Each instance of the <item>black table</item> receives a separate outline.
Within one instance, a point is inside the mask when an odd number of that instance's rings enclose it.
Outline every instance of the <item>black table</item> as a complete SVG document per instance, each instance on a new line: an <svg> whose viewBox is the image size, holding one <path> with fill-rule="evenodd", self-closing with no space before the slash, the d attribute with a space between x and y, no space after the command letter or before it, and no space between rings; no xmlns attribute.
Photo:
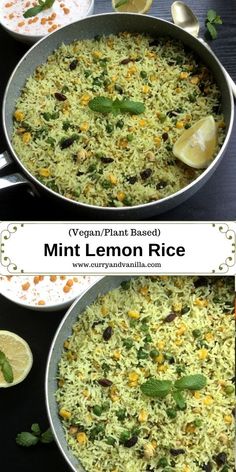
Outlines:
<svg viewBox="0 0 236 472"><path fill-rule="evenodd" d="M189 200L173 210L163 214L157 219L162 220L234 220L236 215L236 193L235 186L236 164L236 121L235 121L233 133L229 146L223 160L209 182ZM54 200L48 197L34 198L27 194L26 189L4 193L0 200L0 220L88 220L88 216ZM234 0L189 0L189 4L198 16L201 23L201 35L205 32L204 22L207 10L212 7L222 16L224 23L219 29L219 35L217 40L210 42L213 49L234 80L236 80L236 4ZM15 41L0 26L1 61L0 96L1 100L6 84L14 67L27 49L26 46ZM171 0L154 0L154 4L149 13L171 21L170 7ZM95 13L112 11L111 0L95 0ZM6 145L2 130L0 127L0 147L3 151Z"/></svg>

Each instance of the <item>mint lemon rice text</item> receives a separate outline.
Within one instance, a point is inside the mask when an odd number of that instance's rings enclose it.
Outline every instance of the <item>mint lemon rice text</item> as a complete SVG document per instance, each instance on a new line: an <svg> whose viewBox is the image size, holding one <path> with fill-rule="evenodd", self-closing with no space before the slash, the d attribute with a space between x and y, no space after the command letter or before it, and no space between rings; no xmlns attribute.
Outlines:
<svg viewBox="0 0 236 472"><path fill-rule="evenodd" d="M72 330L72 335L64 342L64 351L59 364L57 398L59 415L62 421L68 445L74 454L81 462L86 472L132 472L175 471L179 472L222 471L233 471L234 409L234 278L160 277L139 277L100 297L80 315Z"/></svg>
<svg viewBox="0 0 236 472"><path fill-rule="evenodd" d="M174 193L187 185L201 174L201 170L194 170L176 159L172 151L175 142L182 132L203 117L213 115L218 125L218 143L215 151L216 155L224 138L224 123L220 108L220 93L208 68L181 43L170 39L155 39L139 34L121 33L105 37L97 37L93 40L76 41L69 45L62 45L50 56L45 64L39 66L27 81L17 102L14 117L13 145L20 158L29 171L50 188L70 199L98 206L120 207L146 203L160 199Z"/></svg>

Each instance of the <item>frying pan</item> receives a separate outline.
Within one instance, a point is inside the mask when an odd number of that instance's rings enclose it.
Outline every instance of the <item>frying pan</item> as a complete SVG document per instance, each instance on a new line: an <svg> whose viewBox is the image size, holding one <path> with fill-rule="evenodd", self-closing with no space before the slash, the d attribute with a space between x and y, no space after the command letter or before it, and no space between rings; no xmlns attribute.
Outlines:
<svg viewBox="0 0 236 472"><path fill-rule="evenodd" d="M183 202L194 194L210 177L216 169L224 154L229 140L233 125L234 111L233 97L222 66L214 54L196 38L173 24L155 17L129 13L108 13L88 17L66 26L44 38L31 48L21 60L13 72L8 83L4 97L3 108L3 126L10 153L5 151L0 157L0 171L6 175L0 183L0 189L5 187L25 184L27 182L34 189L53 195L59 200L64 200L68 205L73 206L77 212L85 210L87 214L99 219L145 219L169 210ZM222 94L222 110L225 116L226 132L224 143L215 159L201 175L186 187L169 196L154 202L128 207L117 208L103 207L76 202L65 197L48 188L29 172L15 152L11 143L11 137L13 129L12 117L16 101L19 96L27 78L32 74L37 66L45 62L50 54L63 43L68 44L76 40L92 38L96 35L103 35L116 34L123 31L146 33L154 37L161 36L168 36L181 41L200 57L203 62L209 67ZM14 162L21 171L6 177L9 167Z"/></svg>
<svg viewBox="0 0 236 472"><path fill-rule="evenodd" d="M57 383L58 371L58 366L63 350L63 343L71 334L72 325L76 322L79 314L83 312L86 308L94 302L98 296L103 295L121 285L121 281L130 280L131 276L107 276L92 285L83 295L78 298L67 312L60 324L58 328L52 343L48 358L47 365L45 382L46 402L48 415L51 427L57 444L66 460L74 472L85 472L84 468L73 455L67 444L62 424L58 415L58 406L55 397L55 393L58 387Z"/></svg>

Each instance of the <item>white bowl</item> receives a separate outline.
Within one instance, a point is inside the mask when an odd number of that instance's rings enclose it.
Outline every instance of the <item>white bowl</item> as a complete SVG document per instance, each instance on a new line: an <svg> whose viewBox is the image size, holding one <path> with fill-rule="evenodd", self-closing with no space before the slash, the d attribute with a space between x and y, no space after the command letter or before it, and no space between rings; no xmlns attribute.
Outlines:
<svg viewBox="0 0 236 472"><path fill-rule="evenodd" d="M0 276L0 294L9 300L27 309L41 311L57 311L69 308L73 301L77 298L93 284L103 277L95 276L86 276L68 275L66 279L72 279L74 276L78 278L80 282L76 282L68 293L63 293L63 287L66 283L67 280L63 281L58 278L56 282L50 282L49 276L44 276L44 280L35 285L33 281L34 276L27 276L27 280L31 283L31 288L25 291L21 289L22 283L26 281L26 276L12 276L11 281L7 281L7 277ZM48 302L44 305L38 305L35 299L46 299L47 295L49 298ZM35 298L33 299L33 294Z"/></svg>
<svg viewBox="0 0 236 472"><path fill-rule="evenodd" d="M3 28L4 29L13 37L17 40L19 41L30 45L35 43L41 39L45 36L52 33L50 33L42 35L38 34L39 35L27 34L17 32L13 29L9 28L9 25L8 25L3 17L3 12L1 9L2 7L0 6L0 23ZM62 24L61 27L63 27L67 24L69 24L77 21L93 14L94 10L94 0L89 0L89 4L88 8L84 13L79 15L80 16L74 16L72 21L69 21ZM47 10L44 11L47 12Z"/></svg>

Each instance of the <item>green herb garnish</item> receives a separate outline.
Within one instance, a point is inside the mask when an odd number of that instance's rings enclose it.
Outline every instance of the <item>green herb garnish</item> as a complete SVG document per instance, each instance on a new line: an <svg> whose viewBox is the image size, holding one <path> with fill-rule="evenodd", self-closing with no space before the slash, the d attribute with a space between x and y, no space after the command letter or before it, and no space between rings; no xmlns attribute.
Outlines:
<svg viewBox="0 0 236 472"><path fill-rule="evenodd" d="M52 428L48 428L45 432L42 433L40 427L38 423L34 423L31 427L31 432L22 432L16 435L16 443L21 446L24 447L28 447L33 446L40 442L46 444L51 443L54 439L51 429Z"/></svg>
<svg viewBox="0 0 236 472"><path fill-rule="evenodd" d="M191 375L185 376L176 381L175 380L174 386L179 390L200 390L206 386L206 377L200 374L195 374L197 375Z"/></svg>
<svg viewBox="0 0 236 472"><path fill-rule="evenodd" d="M5 354L1 351L0 352L0 369L2 372L4 378L7 383L12 383L14 379L13 374L12 368L10 363Z"/></svg>
<svg viewBox="0 0 236 472"><path fill-rule="evenodd" d="M38 0L38 5L37 5L34 7L30 8L27 10L26 10L24 14L23 13L24 18L28 18L33 17L37 15L41 12L47 9L51 8L55 1L56 0L48 0L42 1L44 0Z"/></svg>
<svg viewBox="0 0 236 472"><path fill-rule="evenodd" d="M119 0L115 3L115 7L116 9L128 3L128 0Z"/></svg>
<svg viewBox="0 0 236 472"><path fill-rule="evenodd" d="M99 96L101 97L96 97L90 101L88 105L91 110L105 114L108 113L113 113L113 115L117 115L119 113L142 114L145 110L145 105L141 102L137 102L126 99L120 100L116 98L113 102L110 98Z"/></svg>
<svg viewBox="0 0 236 472"><path fill-rule="evenodd" d="M223 22L220 16L218 15L217 14L215 10L210 9L207 13L207 17L205 23L207 29L212 39L216 39L218 34L215 25L219 25L223 23Z"/></svg>
<svg viewBox="0 0 236 472"><path fill-rule="evenodd" d="M154 378L151 378L145 383L141 385L141 389L144 394L150 397L159 398L163 398L167 396L170 392L172 387L172 381L164 380L158 380Z"/></svg>
<svg viewBox="0 0 236 472"><path fill-rule="evenodd" d="M179 379L174 382L169 380L158 380L154 378L149 379L148 381L141 385L141 391L146 395L153 398L165 398L169 394L171 394L178 408L182 410L186 408L186 403L184 398L181 392L184 390L200 390L206 386L206 377L200 374L193 375L188 375L183 377Z"/></svg>

